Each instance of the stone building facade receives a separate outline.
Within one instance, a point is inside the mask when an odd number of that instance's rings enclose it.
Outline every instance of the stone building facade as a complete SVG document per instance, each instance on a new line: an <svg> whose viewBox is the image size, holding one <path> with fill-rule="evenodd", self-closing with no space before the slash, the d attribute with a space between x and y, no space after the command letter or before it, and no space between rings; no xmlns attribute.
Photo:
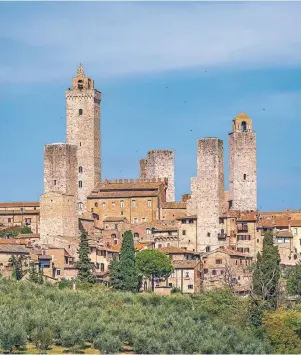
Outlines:
<svg viewBox="0 0 301 355"><path fill-rule="evenodd" d="M59 143L57 144L46 145L44 149L44 193L40 199L40 234L42 243L48 243L57 237L76 237L78 234L78 224L76 212L77 174L77 147L72 145Z"/></svg>
<svg viewBox="0 0 301 355"><path fill-rule="evenodd" d="M101 93L94 88L94 81L86 76L81 65L78 68L77 74L72 81L72 89L68 89L65 93L66 103L66 140L67 144L71 144L77 146L77 211L80 216L86 209L87 197L90 193L96 184L101 178L101 152L100 113Z"/></svg>
<svg viewBox="0 0 301 355"><path fill-rule="evenodd" d="M245 113L241 113L232 120L232 131L229 135L229 208L234 210L245 211L257 211L257 181L256 158L256 135L252 130L252 119L248 117Z"/></svg>
<svg viewBox="0 0 301 355"><path fill-rule="evenodd" d="M219 224L219 219L222 214L224 203L224 160L223 141L219 139L210 137L198 140L197 149L197 177L193 181L193 190L192 197L195 201L195 205L197 218L197 250L201 252L209 251L215 248L219 245L218 234L220 233Z"/></svg>
<svg viewBox="0 0 301 355"><path fill-rule="evenodd" d="M150 179L155 178L168 178L168 186L166 194L166 201L171 202L175 201L175 193L174 170L174 152L171 150L152 150L148 152L146 159L140 159L140 178L146 178Z"/></svg>

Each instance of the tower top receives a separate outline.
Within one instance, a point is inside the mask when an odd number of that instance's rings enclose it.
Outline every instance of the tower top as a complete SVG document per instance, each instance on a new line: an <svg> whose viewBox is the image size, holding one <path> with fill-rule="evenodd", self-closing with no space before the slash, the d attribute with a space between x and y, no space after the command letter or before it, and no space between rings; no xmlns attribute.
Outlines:
<svg viewBox="0 0 301 355"><path fill-rule="evenodd" d="M82 65L80 62L77 72L77 77L85 77L85 75L84 70Z"/></svg>
<svg viewBox="0 0 301 355"><path fill-rule="evenodd" d="M252 120L246 113L242 112L241 111L232 121L232 132L252 132Z"/></svg>

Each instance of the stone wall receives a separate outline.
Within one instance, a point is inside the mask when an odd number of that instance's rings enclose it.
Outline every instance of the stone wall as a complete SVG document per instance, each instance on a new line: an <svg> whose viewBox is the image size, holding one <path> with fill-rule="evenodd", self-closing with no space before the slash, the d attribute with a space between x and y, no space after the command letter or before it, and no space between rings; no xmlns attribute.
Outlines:
<svg viewBox="0 0 301 355"><path fill-rule="evenodd" d="M257 211L257 183L256 160L256 136L254 132L233 132L229 134L229 199L232 203L231 209L243 211Z"/></svg>
<svg viewBox="0 0 301 355"><path fill-rule="evenodd" d="M175 201L175 193L174 170L174 152L171 150L153 150L148 152L147 156L147 160L146 166L146 178L168 178L168 187L166 193L166 201L170 202ZM140 164L140 174L145 170L141 169L141 162Z"/></svg>
<svg viewBox="0 0 301 355"><path fill-rule="evenodd" d="M77 191L77 147L74 145L60 143L55 144L45 145L44 150L44 193L53 192L58 192L64 194L72 195L76 195Z"/></svg>
<svg viewBox="0 0 301 355"><path fill-rule="evenodd" d="M67 122L66 139L67 143L72 144L77 146L77 162L78 185L77 203L78 213L81 214L86 210L87 198L97 182L101 179L101 168L100 111L101 93L94 89L94 85L93 80L87 81L85 77L77 77L73 79L73 88L65 91L66 103L66 114ZM80 90L77 86L78 80L84 81L84 88Z"/></svg>
<svg viewBox="0 0 301 355"><path fill-rule="evenodd" d="M147 178L147 159L141 159L139 163L140 163L140 165L139 174L140 178Z"/></svg>
<svg viewBox="0 0 301 355"><path fill-rule="evenodd" d="M205 138L203 139L199 139L197 145L197 177L193 182L193 189L195 194L197 214L197 251L201 252L206 251L206 247L210 245L211 250L215 249L219 244L218 238L219 228L219 217L221 216L224 204L224 167L223 144L222 140L215 138Z"/></svg>

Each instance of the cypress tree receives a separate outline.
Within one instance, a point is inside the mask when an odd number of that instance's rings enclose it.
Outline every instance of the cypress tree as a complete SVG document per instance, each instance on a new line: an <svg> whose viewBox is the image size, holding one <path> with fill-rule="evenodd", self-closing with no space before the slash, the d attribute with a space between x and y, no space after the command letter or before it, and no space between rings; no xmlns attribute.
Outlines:
<svg viewBox="0 0 301 355"><path fill-rule="evenodd" d="M277 305L279 289L280 269L280 257L278 249L278 246L273 245L273 236L271 232L266 232L264 236L263 243L263 249L262 254L258 253L257 260L254 271L253 276L253 287L254 293L262 299L268 308L276 309Z"/></svg>
<svg viewBox="0 0 301 355"><path fill-rule="evenodd" d="M120 288L120 269L119 260L115 258L110 262L109 271L110 286L114 289L117 290L121 289Z"/></svg>
<svg viewBox="0 0 301 355"><path fill-rule="evenodd" d="M78 252L79 257L79 261L76 263L76 267L78 270L78 279L83 282L94 283L95 283L96 280L93 274L93 270L94 266L90 259L89 254L90 254L89 247L88 238L88 234L86 230L82 229L81 232L79 247Z"/></svg>
<svg viewBox="0 0 301 355"><path fill-rule="evenodd" d="M120 252L119 271L119 289L125 291L137 292L138 286L138 274L136 266L135 257L135 251L133 237L131 230L124 232L123 237L122 244Z"/></svg>

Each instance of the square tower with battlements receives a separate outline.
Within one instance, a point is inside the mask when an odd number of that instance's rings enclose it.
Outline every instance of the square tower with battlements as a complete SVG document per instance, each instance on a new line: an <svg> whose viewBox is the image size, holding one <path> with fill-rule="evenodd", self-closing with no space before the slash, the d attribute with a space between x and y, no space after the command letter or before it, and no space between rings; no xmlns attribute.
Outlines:
<svg viewBox="0 0 301 355"><path fill-rule="evenodd" d="M257 211L257 181L256 158L256 135L252 130L252 120L246 113L241 113L232 120L232 131L229 135L229 209L243 211Z"/></svg>
<svg viewBox="0 0 301 355"><path fill-rule="evenodd" d="M72 81L72 88L65 91L66 105L66 143L77 146L77 211L79 215L83 214L86 209L87 203L87 197L93 189L96 184L101 178L101 154L100 123L100 111L101 93L94 88L94 81L85 75L82 65L78 68L77 74Z"/></svg>

